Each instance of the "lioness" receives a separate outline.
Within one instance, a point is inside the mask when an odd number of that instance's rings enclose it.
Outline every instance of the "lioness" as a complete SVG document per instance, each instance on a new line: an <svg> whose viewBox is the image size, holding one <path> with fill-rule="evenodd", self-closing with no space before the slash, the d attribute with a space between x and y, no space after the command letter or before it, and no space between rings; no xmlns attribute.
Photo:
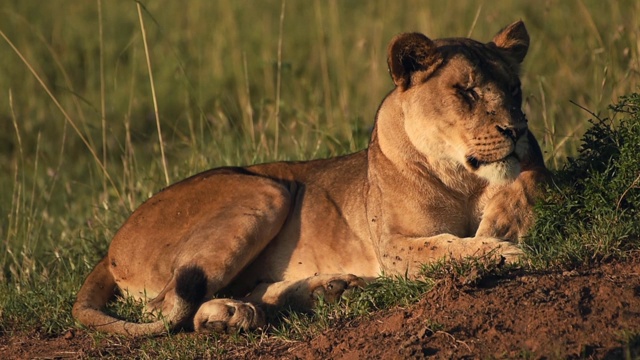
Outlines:
<svg viewBox="0 0 640 360"><path fill-rule="evenodd" d="M219 168L200 173L166 188L142 204L117 232L104 259L91 272L78 294L72 313L82 324L102 331L132 335L153 334L190 327L198 331L222 331L257 328L266 322L262 309L286 305L304 309L311 307L319 295L331 300L338 298L342 292L382 273L414 276L422 264L441 259L496 254L514 262L522 252L516 244L532 224L532 208L538 183L547 175L539 145L527 128L527 121L521 109L522 96L518 71L530 43L524 24L519 21L504 28L487 44L464 38L430 39L419 33L398 34L388 46L388 65L395 87L380 104L368 149L347 156L304 162L279 162L252 166ZM147 310L163 314L155 323L134 323L116 319L102 311L116 291L147 301Z"/></svg>

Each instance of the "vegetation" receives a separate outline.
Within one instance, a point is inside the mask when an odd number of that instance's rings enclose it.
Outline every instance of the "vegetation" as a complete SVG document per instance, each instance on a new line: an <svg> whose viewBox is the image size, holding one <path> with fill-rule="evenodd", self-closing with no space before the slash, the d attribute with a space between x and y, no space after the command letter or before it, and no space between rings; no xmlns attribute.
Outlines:
<svg viewBox="0 0 640 360"><path fill-rule="evenodd" d="M23 331L57 335L75 326L69 310L82 280L105 251L119 225L138 204L169 183L201 170L222 165L327 157L365 148L376 108L391 85L385 65L385 45L397 32L418 30L432 37L468 36L489 41L501 26L523 18L533 41L523 68L524 110L550 164L559 174L539 210L541 219L527 244L530 266L574 266L619 256L638 247L638 163L634 160L640 143L637 94L625 97L605 115L595 114L592 128L582 107L601 110L621 96L638 90L640 82L640 3L632 0L519 2L329 1L265 1L235 0L175 2L147 1L70 1L40 2L9 0L1 4L0 50L0 219L0 334ZM293 338L315 326L329 326L332 319L350 317L417 298L434 283L429 276L421 283L385 278L336 307L322 305L314 315L290 313L270 333ZM187 354L215 354L217 338L148 339L141 347L141 354L169 354L177 345ZM235 341L257 341L262 334L250 334ZM471 271L462 265L442 271ZM135 305L123 303L118 310L127 311Z"/></svg>
<svg viewBox="0 0 640 360"><path fill-rule="evenodd" d="M609 107L613 113L613 118L596 119L583 138L578 157L570 160L556 175L548 190L546 198L538 204L536 225L527 242L532 263L539 267L551 265L572 266L623 256L627 251L640 249L640 162L637 157L640 146L640 94L635 93L622 97L618 103Z"/></svg>

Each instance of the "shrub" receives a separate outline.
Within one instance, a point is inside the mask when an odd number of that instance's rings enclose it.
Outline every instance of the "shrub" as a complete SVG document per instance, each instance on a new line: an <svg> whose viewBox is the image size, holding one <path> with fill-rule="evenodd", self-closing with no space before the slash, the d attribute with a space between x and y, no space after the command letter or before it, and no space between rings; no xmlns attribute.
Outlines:
<svg viewBox="0 0 640 360"><path fill-rule="evenodd" d="M592 126L584 135L578 157L568 160L565 166L555 174L543 200L536 206L537 218L536 224L525 244L533 264L540 266L559 265L564 267L586 264L622 256L640 248L640 94L634 93L620 98L619 102L609 107L612 113L611 118L591 120Z"/></svg>

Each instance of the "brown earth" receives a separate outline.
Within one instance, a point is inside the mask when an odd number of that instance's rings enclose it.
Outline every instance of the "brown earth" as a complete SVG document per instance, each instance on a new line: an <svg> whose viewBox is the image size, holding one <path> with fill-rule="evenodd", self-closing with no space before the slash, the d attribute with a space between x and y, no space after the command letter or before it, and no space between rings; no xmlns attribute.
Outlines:
<svg viewBox="0 0 640 360"><path fill-rule="evenodd" d="M605 264L589 269L567 272L532 273L485 277L473 285L463 285L455 279L444 279L418 303L409 307L377 312L370 317L343 322L303 342L288 342L269 337L245 348L223 340L216 343L227 348L228 358L297 359L396 359L415 358L460 359L491 358L549 358L640 359L640 253L626 261ZM6 359L49 358L94 358L106 355L124 358L140 356L139 348L145 340L111 339L107 336L98 341L83 330L73 330L57 337L45 338L34 335L0 336L0 357ZM180 334L177 336L204 336L191 334Z"/></svg>

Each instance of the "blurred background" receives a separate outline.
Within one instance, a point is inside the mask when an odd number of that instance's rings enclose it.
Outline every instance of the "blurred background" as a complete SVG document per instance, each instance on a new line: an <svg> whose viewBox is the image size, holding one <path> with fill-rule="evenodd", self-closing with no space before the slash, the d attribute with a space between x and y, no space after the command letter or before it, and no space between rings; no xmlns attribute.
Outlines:
<svg viewBox="0 0 640 360"><path fill-rule="evenodd" d="M592 113L608 117L607 106L623 94L638 90L640 79L640 2L635 0L419 1L292 0L286 1L218 0L162 1L36 1L4 0L0 6L0 219L0 277L12 282L47 280L55 275L84 274L104 252L111 236L133 208L171 182L214 166L327 157L365 148L378 104L393 87L386 68L386 44L397 32L418 31L432 37L469 36L486 42L506 24L522 18L530 33L531 45L522 70L524 110L552 168L561 167L567 156L575 155Z"/></svg>

